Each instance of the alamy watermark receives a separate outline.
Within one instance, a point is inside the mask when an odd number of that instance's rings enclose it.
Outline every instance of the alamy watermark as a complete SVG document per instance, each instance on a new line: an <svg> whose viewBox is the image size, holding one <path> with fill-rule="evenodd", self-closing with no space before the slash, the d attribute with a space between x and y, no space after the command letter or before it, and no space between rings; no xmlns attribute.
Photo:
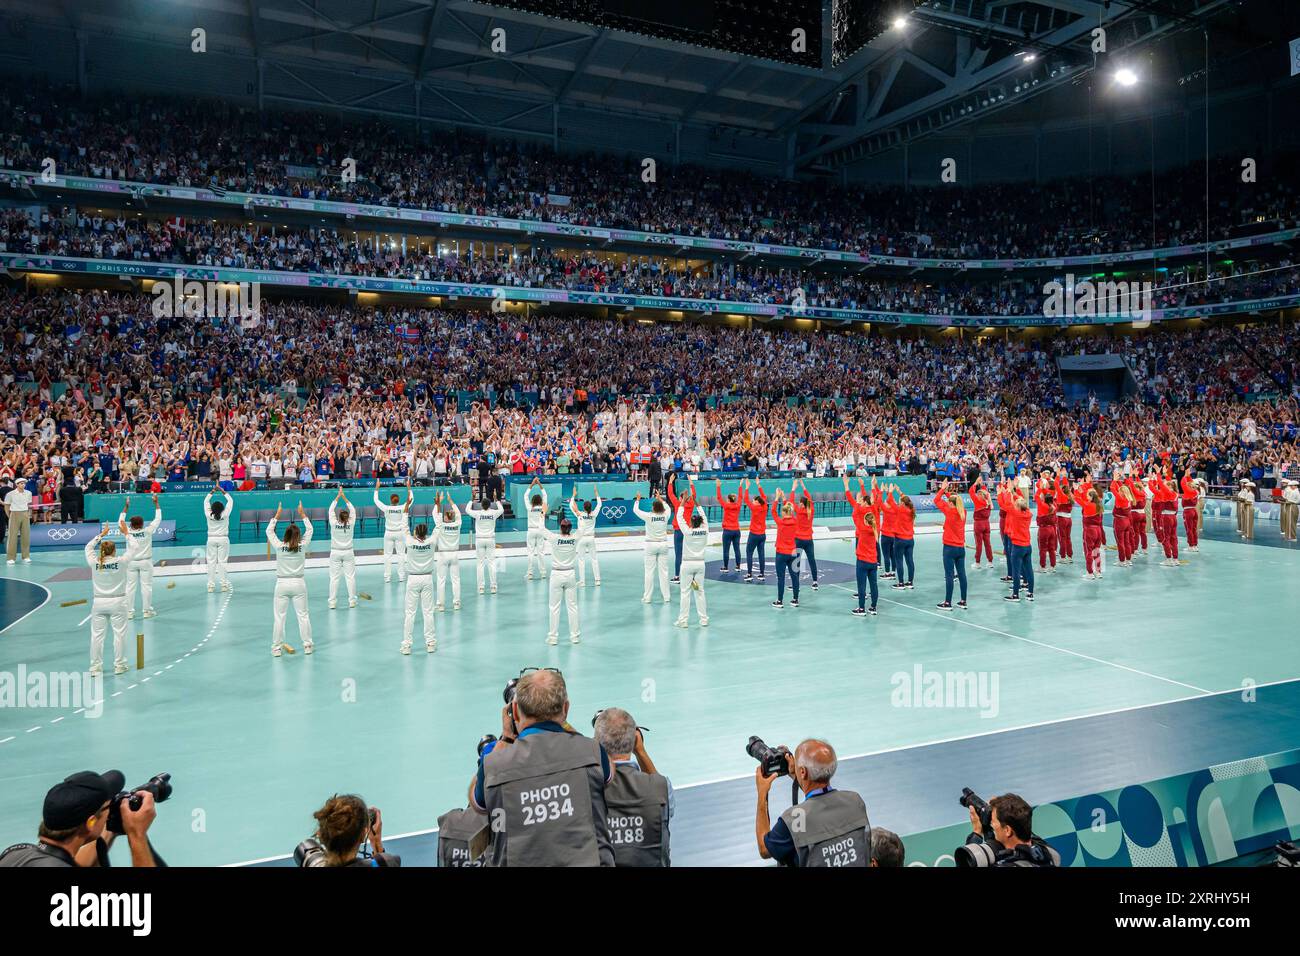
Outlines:
<svg viewBox="0 0 1300 956"><path fill-rule="evenodd" d="M244 328L254 328L260 323L261 315L260 282L231 282L187 280L179 272L170 280L157 280L150 289L154 297L152 312L154 318L211 318L234 319Z"/></svg>
<svg viewBox="0 0 1300 956"><path fill-rule="evenodd" d="M1150 321L1153 307L1153 282L1144 282L1076 280L1074 274L1067 274L1064 283L1053 280L1043 287L1044 302L1043 315L1049 319L1118 317L1141 321Z"/></svg>
<svg viewBox="0 0 1300 956"><path fill-rule="evenodd" d="M691 449L704 447L707 433L705 417L699 412L679 409L644 411L630 411L621 405L616 412L603 411L596 415L597 437L618 447L636 450L643 447L678 449Z"/></svg>
<svg viewBox="0 0 1300 956"><path fill-rule="evenodd" d="M104 691L102 674L82 671L58 672L30 671L21 663L15 671L0 671L0 710L13 709L49 709L75 711L81 710L86 718L98 718L103 714Z"/></svg>
<svg viewBox="0 0 1300 956"><path fill-rule="evenodd" d="M954 672L926 671L918 662L911 672L898 671L891 676L891 706L903 708L951 709L978 709L981 718L995 718L1000 712L999 691L1000 679L999 672L972 671Z"/></svg>

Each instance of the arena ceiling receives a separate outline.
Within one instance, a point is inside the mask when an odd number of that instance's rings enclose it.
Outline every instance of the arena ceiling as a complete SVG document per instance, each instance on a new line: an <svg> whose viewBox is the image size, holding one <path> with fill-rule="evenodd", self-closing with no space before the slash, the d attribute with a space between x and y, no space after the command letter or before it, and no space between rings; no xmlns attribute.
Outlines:
<svg viewBox="0 0 1300 956"><path fill-rule="evenodd" d="M622 117L649 117L672 123L781 142L788 172L832 172L854 161L1028 100L1092 68L1091 30L1104 24L1112 51L1134 48L1162 36L1199 28L1207 18L1242 3L1232 0L929 0L911 14L907 27L890 31L834 68L830 64L830 0L823 8L824 68L813 69L540 16L467 0L0 0L9 21L38 22L75 33L81 51L107 36L174 48L188 44L190 26L203 26L209 50L256 61L258 101L441 121L509 135L546 136L561 108L575 107ZM495 29L505 29L506 53L493 53L489 47Z"/></svg>

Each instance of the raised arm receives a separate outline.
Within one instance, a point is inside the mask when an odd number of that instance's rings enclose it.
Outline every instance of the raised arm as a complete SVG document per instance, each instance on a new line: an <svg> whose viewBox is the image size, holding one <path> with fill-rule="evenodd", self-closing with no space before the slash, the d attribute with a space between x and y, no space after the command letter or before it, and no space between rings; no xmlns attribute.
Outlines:
<svg viewBox="0 0 1300 956"><path fill-rule="evenodd" d="M152 498L155 508L155 514L148 528L150 534L156 532L160 525L162 520L162 512L158 496L156 493Z"/></svg>

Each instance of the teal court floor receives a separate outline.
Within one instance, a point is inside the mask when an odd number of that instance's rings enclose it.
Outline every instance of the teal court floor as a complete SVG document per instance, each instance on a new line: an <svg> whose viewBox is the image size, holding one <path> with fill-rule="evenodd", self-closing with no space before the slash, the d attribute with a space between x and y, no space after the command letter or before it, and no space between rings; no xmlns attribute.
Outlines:
<svg viewBox="0 0 1300 956"><path fill-rule="evenodd" d="M155 844L172 865L230 864L283 857L312 830L312 812L333 792L357 792L384 811L386 835L427 835L442 812L464 805L480 736L499 732L503 684L525 666L558 666L568 681L573 726L588 732L593 713L606 706L626 707L647 730L648 750L678 791L673 857L677 863L753 863L753 761L744 751L749 735L792 746L807 736L825 737L837 747L844 772L868 792L873 822L900 831L959 822L961 786L1049 800L1300 744L1300 554L1265 524L1256 543L1241 543L1226 524L1211 518L1202 550L1177 569L1160 568L1155 554L1098 582L1084 580L1082 558L1039 581L1034 605L1008 605L999 571L970 572L970 611L961 615L936 611L943 594L939 535L917 535L915 590L882 592L878 618L854 618L849 541L818 541L818 556L831 583L802 591L800 609L774 610L771 572L766 586L717 579L720 548L713 548L707 592L711 626L675 629L677 603L642 605L640 552L601 554L602 586L579 591L582 644L545 645L548 582L526 580L522 558L503 559L499 594L478 595L472 558L462 559L463 610L436 614L438 653L423 654L417 625L415 654L400 656L404 587L371 564L358 567L358 588L374 597L353 609L326 610L327 571L307 573L317 653L304 657L291 613L287 636L299 653L274 660L270 654L272 571L235 572L233 594L209 594L201 574L155 577L156 619L131 621L128 655L135 665L134 634L145 634L146 667L104 680L106 698L98 718L67 708L0 707L0 843L34 838L43 793L74 770L119 768L131 784L170 771L176 790L154 825ZM10 567L0 595L0 672L79 672L87 663L89 605L59 606L91 595L79 552L39 552L34 564ZM927 700L907 683L937 673L970 675L986 693L980 701ZM197 541L156 549L156 560L188 564ZM1265 687L1257 707L1234 705L1249 684ZM264 542L235 546L239 556L265 557Z"/></svg>

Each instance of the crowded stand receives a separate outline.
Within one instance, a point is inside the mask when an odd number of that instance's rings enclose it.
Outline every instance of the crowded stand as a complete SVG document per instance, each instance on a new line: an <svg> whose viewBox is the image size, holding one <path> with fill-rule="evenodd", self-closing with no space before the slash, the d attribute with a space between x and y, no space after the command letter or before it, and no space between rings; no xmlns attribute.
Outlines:
<svg viewBox="0 0 1300 956"><path fill-rule="evenodd" d="M152 218L52 206L35 215L21 208L0 215L0 251L39 255L420 280L785 305L801 300L810 307L930 314L1006 316L1043 314L1043 282L1019 276L992 280L950 274L931 280L877 278L865 274L749 265L743 262L683 263L662 259L546 249L486 254L469 242L461 255L429 239L401 241L331 229ZM1160 273L1153 285L1152 307L1167 308L1215 304L1300 293L1300 274L1286 258L1277 265L1257 269L1246 261L1205 271L1188 265Z"/></svg>
<svg viewBox="0 0 1300 956"><path fill-rule="evenodd" d="M1030 190L1017 183L966 186L955 201L949 187L869 188L765 179L748 173L685 167L652 183L641 182L640 158L558 154L547 147L485 139L464 131L415 144L402 129L377 122L351 124L318 114L266 114L221 103L142 97L98 98L40 84L6 85L0 92L0 106L10 120L0 148L0 170L41 170L44 158L53 158L60 174L413 208L899 256L1028 258L1122 252L1206 241L1205 222L1183 210L1199 210L1204 200L1205 165L1196 163L1148 176L1100 176L1055 181ZM1210 162L1210 190L1217 207L1208 234L1212 241L1294 227L1300 207L1295 155L1281 155L1254 189L1242 190L1236 158ZM344 184L339 175L344 158L357 160L357 182Z"/></svg>
<svg viewBox="0 0 1300 956"><path fill-rule="evenodd" d="M856 331L817 334L771 329L395 308L350 308L298 301L264 302L255 327L153 317L151 295L56 290L5 294L0 419L4 427L3 477L32 479L50 503L67 481L98 491L120 482L218 480L235 488L278 477L305 484L337 478L409 478L422 483L472 478L489 469L515 473L630 473L641 451L694 471L792 471L807 475L936 473L952 467L999 476L1052 463L1100 473L1122 459L1156 460L1168 453L1205 471L1213 484L1251 475L1267 488L1297 469L1297 349L1275 326L1222 326L1105 336L893 336ZM1066 403L1056 364L1057 357L1106 352L1126 357L1140 391L1124 401ZM630 415L657 410L684 412L690 424L655 439L625 425Z"/></svg>

